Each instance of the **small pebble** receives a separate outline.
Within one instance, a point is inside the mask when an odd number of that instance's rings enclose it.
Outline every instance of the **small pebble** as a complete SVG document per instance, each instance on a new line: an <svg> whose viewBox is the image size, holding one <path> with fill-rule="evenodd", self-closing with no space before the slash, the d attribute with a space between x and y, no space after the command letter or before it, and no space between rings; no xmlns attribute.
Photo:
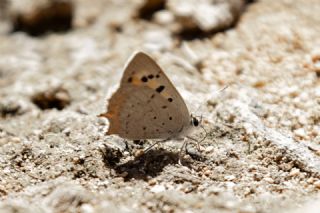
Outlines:
<svg viewBox="0 0 320 213"><path fill-rule="evenodd" d="M269 177L266 177L262 179L266 181L266 182L271 184L275 182L274 181L273 179Z"/></svg>
<svg viewBox="0 0 320 213"><path fill-rule="evenodd" d="M246 196L250 194L251 194L251 189L248 187L247 186L244 190L243 194Z"/></svg>
<svg viewBox="0 0 320 213"><path fill-rule="evenodd" d="M313 52L312 50L311 56L312 62L315 63L319 61L320 61L320 50L314 50Z"/></svg>
<svg viewBox="0 0 320 213"><path fill-rule="evenodd" d="M124 177L128 176L128 172L123 172L117 176L121 177Z"/></svg>
<svg viewBox="0 0 320 213"><path fill-rule="evenodd" d="M312 177L311 177L307 179L307 183L311 184L315 182L315 179Z"/></svg>
<svg viewBox="0 0 320 213"><path fill-rule="evenodd" d="M300 174L300 170L296 168L294 168L290 171L289 175L290 177L294 177L299 175Z"/></svg>
<svg viewBox="0 0 320 213"><path fill-rule="evenodd" d="M214 150L214 146L209 146L205 148L205 153L210 153Z"/></svg>
<svg viewBox="0 0 320 213"><path fill-rule="evenodd" d="M20 143L21 141L22 140L18 137L12 137L11 140L11 142L16 143Z"/></svg>
<svg viewBox="0 0 320 213"><path fill-rule="evenodd" d="M81 212L92 213L96 212L95 211L92 205L88 204L82 204L80 210L81 208Z"/></svg>
<svg viewBox="0 0 320 213"><path fill-rule="evenodd" d="M151 192L156 193L162 192L166 190L164 186L162 185L157 185L153 186L150 190Z"/></svg>
<svg viewBox="0 0 320 213"><path fill-rule="evenodd" d="M203 172L203 173L205 176L209 176L213 173L212 172L210 169L206 168L205 168Z"/></svg>
<svg viewBox="0 0 320 213"><path fill-rule="evenodd" d="M236 179L237 178L233 175L227 175L227 177L226 175L224 179L228 181L231 181Z"/></svg>
<svg viewBox="0 0 320 213"><path fill-rule="evenodd" d="M303 128L299 128L299 129L294 130L294 135L297 137L302 138L306 138L307 135L304 129Z"/></svg>
<svg viewBox="0 0 320 213"><path fill-rule="evenodd" d="M148 182L149 186L154 186L157 182L157 180L155 179L150 179Z"/></svg>
<svg viewBox="0 0 320 213"><path fill-rule="evenodd" d="M244 128L246 132L246 133L250 135L253 134L253 129L251 124L247 123L244 124Z"/></svg>
<svg viewBox="0 0 320 213"><path fill-rule="evenodd" d="M314 186L318 189L320 189L320 180L319 180L315 182L314 181Z"/></svg>
<svg viewBox="0 0 320 213"><path fill-rule="evenodd" d="M160 11L156 13L155 12L154 18L156 23L157 22L159 24L166 25L172 23L173 23L173 22L175 18L174 16L170 11L166 10L161 10L163 11Z"/></svg>
<svg viewBox="0 0 320 213"><path fill-rule="evenodd" d="M143 155L144 154L144 150L140 149L141 150L137 150L134 154L135 157L139 157Z"/></svg>
<svg viewBox="0 0 320 213"><path fill-rule="evenodd" d="M254 165L249 165L248 168L249 171L253 171L257 170L257 167Z"/></svg>
<svg viewBox="0 0 320 213"><path fill-rule="evenodd" d="M124 151L123 154L124 157L126 157L130 155L131 154L127 151Z"/></svg>

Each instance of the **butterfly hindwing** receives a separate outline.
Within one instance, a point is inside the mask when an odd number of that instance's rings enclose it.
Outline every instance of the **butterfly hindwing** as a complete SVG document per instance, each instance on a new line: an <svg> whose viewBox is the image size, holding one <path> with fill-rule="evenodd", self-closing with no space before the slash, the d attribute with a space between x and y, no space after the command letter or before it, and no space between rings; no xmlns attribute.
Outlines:
<svg viewBox="0 0 320 213"><path fill-rule="evenodd" d="M120 87L109 101L107 117L111 123L107 134L117 134L123 138L132 139L144 139L167 138L178 134L185 126L189 124L189 113L186 105L179 93L161 69L150 57L141 52L136 54L126 67L121 82Z"/></svg>

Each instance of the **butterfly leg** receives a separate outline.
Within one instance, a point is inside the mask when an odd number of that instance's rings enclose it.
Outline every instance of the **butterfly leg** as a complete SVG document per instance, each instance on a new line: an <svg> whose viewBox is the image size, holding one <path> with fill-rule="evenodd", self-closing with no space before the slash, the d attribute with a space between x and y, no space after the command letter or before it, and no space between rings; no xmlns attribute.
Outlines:
<svg viewBox="0 0 320 213"><path fill-rule="evenodd" d="M185 137L183 143L183 144L180 149L179 153L179 157L178 164L181 165L182 165L181 161L182 155L183 150L186 149L187 141ZM186 153L186 150L185 151Z"/></svg>
<svg viewBox="0 0 320 213"><path fill-rule="evenodd" d="M129 147L128 143L126 139L122 139L124 140L122 141L125 145L125 149L127 149L128 151Z"/></svg>
<svg viewBox="0 0 320 213"><path fill-rule="evenodd" d="M196 142L197 148L200 153L200 142L194 138L193 138L189 136L185 137L187 138L195 142Z"/></svg>
<svg viewBox="0 0 320 213"><path fill-rule="evenodd" d="M171 139L169 137L168 139L156 141L156 142L144 150L144 153L146 153L151 150L154 146L160 143L165 142Z"/></svg>

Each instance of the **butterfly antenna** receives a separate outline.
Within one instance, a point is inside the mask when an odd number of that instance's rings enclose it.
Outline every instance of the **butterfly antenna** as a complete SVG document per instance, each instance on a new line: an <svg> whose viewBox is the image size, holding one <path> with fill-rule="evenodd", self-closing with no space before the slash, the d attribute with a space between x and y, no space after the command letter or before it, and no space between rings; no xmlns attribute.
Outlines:
<svg viewBox="0 0 320 213"><path fill-rule="evenodd" d="M215 92L218 93L219 93L223 91L229 87L229 85L225 85L224 87L217 91Z"/></svg>
<svg viewBox="0 0 320 213"><path fill-rule="evenodd" d="M212 97L219 94L229 87L229 85L225 85L224 87L218 90L213 93Z"/></svg>
<svg viewBox="0 0 320 213"><path fill-rule="evenodd" d="M205 133L204 139L203 137L198 143L199 143L199 144L205 140L207 138L208 134L208 133L205 128L201 125L200 126ZM227 85L225 86L219 90L215 92L218 93L219 93L223 91L229 87L229 85ZM202 123L203 116L201 114L200 119L200 123ZM199 105L198 110L200 107Z"/></svg>
<svg viewBox="0 0 320 213"><path fill-rule="evenodd" d="M205 133L205 136L198 142L199 144L204 141L207 137L208 133L205 128L201 125L200 126Z"/></svg>
<svg viewBox="0 0 320 213"><path fill-rule="evenodd" d="M229 87L229 85L225 85L224 87L214 92L213 96L216 94L218 94L222 92ZM200 104L195 111L195 112L199 111L199 110L202 105L203 104ZM207 103L207 102L210 98L204 101L206 102L203 103Z"/></svg>

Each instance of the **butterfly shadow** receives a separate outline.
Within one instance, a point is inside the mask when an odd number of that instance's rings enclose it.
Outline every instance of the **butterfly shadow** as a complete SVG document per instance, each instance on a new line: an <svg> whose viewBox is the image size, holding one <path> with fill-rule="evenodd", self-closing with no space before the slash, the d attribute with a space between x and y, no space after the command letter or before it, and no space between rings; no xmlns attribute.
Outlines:
<svg viewBox="0 0 320 213"><path fill-rule="evenodd" d="M179 152L174 152L168 151L164 149L152 149L146 153L133 159L123 163L119 163L121 160L120 151L112 152L116 154L115 157L108 158L104 157L105 166L114 171L116 176L120 176L124 177L125 181L132 179L148 180L149 179L158 176L168 164L178 164L179 158ZM191 161L183 160L183 166L190 167Z"/></svg>

